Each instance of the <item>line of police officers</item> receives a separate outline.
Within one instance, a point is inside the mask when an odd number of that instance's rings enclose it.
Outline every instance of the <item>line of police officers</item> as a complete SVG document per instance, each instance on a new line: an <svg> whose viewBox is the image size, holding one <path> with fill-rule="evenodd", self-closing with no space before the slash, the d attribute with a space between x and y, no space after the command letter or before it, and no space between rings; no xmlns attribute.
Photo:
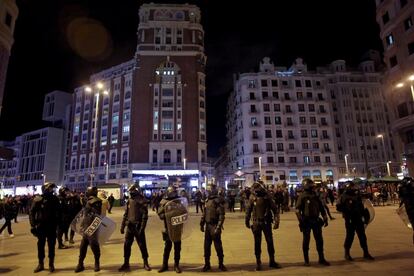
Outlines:
<svg viewBox="0 0 414 276"><path fill-rule="evenodd" d="M54 251L57 232L59 237L59 248L63 248L62 235L69 227L69 218L64 217L63 222L60 215L62 199L53 195L54 184L46 183L42 188L43 195L35 197L30 213L31 232L38 238L38 255L39 263L34 272L44 271L44 260L45 256L44 247L47 239L49 250L49 271L54 272ZM254 237L254 251L256 258L256 270L262 270L261 255L261 241L263 232L266 241L269 258L269 267L277 269L282 268L275 260L275 252L273 241L272 229L278 229L280 221L279 209L262 181L253 183L251 194L246 209L245 225L251 230ZM308 250L309 252L310 233L313 232L319 257L319 264L329 266L329 262L325 259L323 245L322 226L328 226L328 221L325 209L319 197L315 191L315 186L312 180L307 179L303 182L304 190L297 200L296 211L300 230L303 234L303 242L302 246L305 266L310 266ZM145 231L148 219L148 202L137 185L132 185L129 189L130 197L126 207L121 226L121 234L125 234L124 251L124 262L118 271L130 271L131 246L135 238L141 251L144 269L150 272L151 268L148 262L148 252L146 244ZM204 252L205 264L201 271L206 272L211 270L210 258L211 254L211 246L213 242L217 253L220 271L227 271L224 261L224 256L221 235L225 218L224 197L218 193L216 185L209 185L207 189L208 193L200 223L200 229L204 234ZM342 212L345 220L346 236L344 245L345 251L345 260L353 261L349 252L356 232L359 238L361 246L364 252L364 258L370 260L375 259L369 254L364 226L368 223L358 188L353 183L349 183L348 187L339 200L337 207L338 211ZM168 203L179 198L176 187L169 186L158 210L158 217L164 221L163 239L165 243L162 266L158 272L168 271L168 261L171 250L174 244L174 271L180 274L182 271L179 265L181 246L180 238L172 240L167 233L166 207ZM95 271L100 271L100 248L97 239L83 235L80 247L79 262L74 272L80 272L84 270L83 262L85 258L88 245L90 245L95 258ZM97 187L89 187L86 193L87 201L85 207L85 212L93 214L101 214L101 201L97 196Z"/></svg>

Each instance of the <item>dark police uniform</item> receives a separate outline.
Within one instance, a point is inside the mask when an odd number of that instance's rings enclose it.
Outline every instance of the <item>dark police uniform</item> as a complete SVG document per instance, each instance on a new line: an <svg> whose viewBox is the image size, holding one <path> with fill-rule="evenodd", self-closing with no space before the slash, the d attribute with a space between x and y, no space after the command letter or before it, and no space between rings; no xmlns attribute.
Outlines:
<svg viewBox="0 0 414 276"><path fill-rule="evenodd" d="M256 270L261 270L261 249L262 231L266 240L269 257L269 266L275 268L280 268L280 265L274 261L275 253L272 232L272 222L274 222L274 229L278 229L280 220L279 214L279 210L272 198L267 192L263 184L255 183L253 186L253 191L249 199L246 209L246 214L245 221L246 227L251 229L254 236L255 244ZM249 223L252 218L252 224Z"/></svg>
<svg viewBox="0 0 414 276"><path fill-rule="evenodd" d="M70 190L69 189L65 187L61 187L59 190L59 194L58 198L59 200L60 216L58 226L58 234L57 238L58 242L58 248L61 249L65 249L68 247L64 245L63 240L63 235L65 234L67 239L67 233L72 219L70 207L70 201L68 197L66 196L66 192Z"/></svg>
<svg viewBox="0 0 414 276"><path fill-rule="evenodd" d="M45 183L42 187L43 195L36 196L33 201L30 211L29 216L32 234L38 238L37 246L38 252L38 259L39 263L37 267L34 271L36 273L44 270L45 246L47 239L48 247L49 269L52 273L55 269L54 267L55 249L57 228L59 217L59 200L53 193L53 189L57 186L52 183Z"/></svg>
<svg viewBox="0 0 414 276"><path fill-rule="evenodd" d="M314 236L319 257L319 263L325 265L331 265L325 260L323 246L322 225L328 226L328 222L325 209L319 197L315 192L313 182L304 184L304 191L299 197L296 204L296 214L299 221L299 225L300 229L303 234L303 243L302 247L304 256L305 265L309 265L309 257L308 250L309 252L310 234L312 230ZM320 214L323 218L323 222L320 216ZM307 179L306 181L312 181Z"/></svg>
<svg viewBox="0 0 414 276"><path fill-rule="evenodd" d="M164 221L164 226L165 228L162 233L163 239L165 243L164 251L163 256L163 262L162 266L158 272L163 272L168 270L168 261L172 246L174 243L174 270L178 273L182 272L179 266L181 247L181 240L172 242L168 234L168 231L166 217L166 206L169 201L179 198L176 188L171 186L167 189L165 197L161 200L159 209L158 210L158 215L160 219Z"/></svg>
<svg viewBox="0 0 414 276"><path fill-rule="evenodd" d="M87 250L89 244L94 255L95 263L94 270L95 272L100 271L100 248L98 240L96 235L98 231L96 231L93 235L89 237L85 234L82 236L82 240L80 246L79 262L75 270L76 273L80 272L84 270L84 266L83 262L86 256ZM102 206L102 201L97 196L97 187L89 187L86 192L87 200L85 207L85 211L92 214L99 215L101 214ZM90 223L93 221L85 221L85 223Z"/></svg>
<svg viewBox="0 0 414 276"><path fill-rule="evenodd" d="M214 246L217 253L218 258L219 262L219 269L223 271L227 270L223 263L224 257L223 248L221 238L221 233L223 226L225 218L225 213L224 202L222 198L218 196L218 192L216 188L213 187L214 191L210 190L209 194L206 200L204 210L200 223L201 231L205 232L204 243L204 249L205 265L203 268L203 272L211 270L210 260L211 252L211 245L214 241Z"/></svg>
<svg viewBox="0 0 414 276"><path fill-rule="evenodd" d="M150 271L151 269L148 263L148 257L149 257L146 243L145 230L148 218L148 202L144 196L140 192L134 184L130 189L129 188L131 197L128 201L121 226L121 234L125 234L123 233L126 226L127 228L125 235L124 252L124 264L120 267L119 271L127 271L130 269L129 265L129 261L131 254L131 247L135 237L141 252L144 263L144 270Z"/></svg>
<svg viewBox="0 0 414 276"><path fill-rule="evenodd" d="M339 202L337 206L338 211L342 212L345 222L346 232L346 236L344 244L345 254L345 259L351 261L353 260L350 254L350 249L352 245L354 237L356 232L360 241L360 245L364 252L364 258L368 259L373 260L373 257L369 254L368 249L367 240L365 232L365 226L368 222L364 215L364 208L361 197L358 190L352 182L347 188L341 196Z"/></svg>
<svg viewBox="0 0 414 276"><path fill-rule="evenodd" d="M412 178L411 178L405 177L407 178L404 178L399 186L399 196L401 200L400 205L404 204L410 222L414 227L414 182ZM413 233L413 245L414 243L414 231Z"/></svg>

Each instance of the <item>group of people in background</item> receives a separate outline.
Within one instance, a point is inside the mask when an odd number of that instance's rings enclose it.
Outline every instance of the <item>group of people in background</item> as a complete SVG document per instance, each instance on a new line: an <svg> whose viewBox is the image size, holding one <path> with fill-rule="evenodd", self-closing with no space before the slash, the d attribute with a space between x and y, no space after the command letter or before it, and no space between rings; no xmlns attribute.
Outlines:
<svg viewBox="0 0 414 276"><path fill-rule="evenodd" d="M326 266L331 264L325 259L322 229L329 225L328 217L333 221L328 205L336 206L336 210L341 213L345 223L346 234L344 242L344 258L348 261L353 261L350 251L356 233L366 260L375 260L369 252L365 227L370 221L369 213L363 203L363 197L371 197L372 195L355 183L350 181L340 188L337 195L336 190L317 185L310 179L305 179L298 188L283 186L278 187L266 186L261 180L239 191L241 212L245 212L245 226L252 231L254 239L254 252L256 259L256 270L262 270L261 253L262 232L266 241L270 268L280 269L281 265L275 261L275 251L272 231L280 226L280 214L294 206L299 228L303 235L302 248L305 266L310 266L309 253L310 236L312 231L315 240L320 264ZM98 192L97 187L89 187L85 193L78 194L62 186L55 195L56 184L46 182L42 187L42 195L18 197L6 197L0 206L0 217L5 217L5 223L0 230L0 234L6 227L12 238L11 222L15 220L19 211L28 212L31 226L31 233L37 238L38 264L34 271L36 273L45 269L45 245L48 245L49 272L54 272L55 246L57 240L59 249L66 249L65 241L73 244L74 231L69 229L74 218L82 210L87 214L103 216L111 212L114 200L112 194L108 199L104 192ZM180 266L181 238L172 236L169 228L168 203L181 198L191 201L185 191L180 191L174 186L170 186L166 190L153 193L149 200L138 185L132 185L129 189L129 195L120 230L125 235L124 250L124 262L118 271L130 271L129 261L131 253L131 247L135 238L141 251L144 270L151 271L145 233L148 217L148 208L152 207L164 224L162 235L165 244L162 265L159 272L167 271L170 252L174 247L174 270L178 273L183 272ZM234 203L237 193L227 192L213 184L204 188L194 191L191 198L195 205L197 213L201 212L200 229L204 234L204 263L203 272L210 271L211 244L214 243L219 261L219 270L227 271L224 261L224 249L221 241L226 205L230 212L234 212ZM82 235L78 264L74 272L84 271L84 262L88 245L92 250L95 261L94 271L100 271L100 246L96 236ZM397 187L401 204L405 206L410 223L414 224L414 179L404 178Z"/></svg>

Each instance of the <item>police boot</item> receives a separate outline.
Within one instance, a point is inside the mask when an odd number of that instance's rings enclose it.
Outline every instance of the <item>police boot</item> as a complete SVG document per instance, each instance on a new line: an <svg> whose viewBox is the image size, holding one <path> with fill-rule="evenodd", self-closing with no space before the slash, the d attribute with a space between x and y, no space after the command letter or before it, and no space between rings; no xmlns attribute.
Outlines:
<svg viewBox="0 0 414 276"><path fill-rule="evenodd" d="M219 264L218 268L222 271L225 272L223 271L227 271L227 269L223 262L223 258L219 258Z"/></svg>
<svg viewBox="0 0 414 276"><path fill-rule="evenodd" d="M277 269L280 269L281 268L280 263L279 265L276 261L275 263L274 256L270 256L269 261L269 267Z"/></svg>
<svg viewBox="0 0 414 276"><path fill-rule="evenodd" d="M85 268L84 267L83 262L79 262L76 268L75 269L75 273L80 273L78 272L84 271Z"/></svg>
<svg viewBox="0 0 414 276"><path fill-rule="evenodd" d="M330 263L327 261L326 260L324 256L324 253L322 252L318 252L319 258L319 259L318 263L325 266L330 266Z"/></svg>
<svg viewBox="0 0 414 276"><path fill-rule="evenodd" d="M95 258L94 271L96 272L100 271L100 263L99 258Z"/></svg>
<svg viewBox="0 0 414 276"><path fill-rule="evenodd" d="M364 259L371 260L375 260L374 257L371 256L368 250L368 248L363 248L364 253L363 255Z"/></svg>
<svg viewBox="0 0 414 276"><path fill-rule="evenodd" d="M125 258L124 261L123 265L117 270L121 272L123 271L126 272L130 271L129 259Z"/></svg>
<svg viewBox="0 0 414 276"><path fill-rule="evenodd" d="M211 270L210 258L205 258L205 264L203 268L202 267L202 272L212 271Z"/></svg>
<svg viewBox="0 0 414 276"><path fill-rule="evenodd" d="M256 258L256 269L254 270L259 271L263 270L262 269L261 262L260 258Z"/></svg>
<svg viewBox="0 0 414 276"><path fill-rule="evenodd" d="M160 273L167 271L168 271L168 258L164 258L163 261L162 267L157 271Z"/></svg>
<svg viewBox="0 0 414 276"><path fill-rule="evenodd" d="M303 252L304 256L304 265L306 266L310 266L309 257L309 256L308 252Z"/></svg>
<svg viewBox="0 0 414 276"><path fill-rule="evenodd" d="M353 261L353 259L350 254L350 249L349 248L345 248L345 259L349 261Z"/></svg>
<svg viewBox="0 0 414 276"><path fill-rule="evenodd" d="M175 272L178 273L182 273L182 271L180 267L179 266L179 262L175 262L174 267Z"/></svg>
<svg viewBox="0 0 414 276"><path fill-rule="evenodd" d="M149 266L148 259L144 259L144 268L146 271L150 271L153 269Z"/></svg>
<svg viewBox="0 0 414 276"><path fill-rule="evenodd" d="M39 263L37 267L35 268L34 273L37 273L44 270L44 265L43 261L39 261Z"/></svg>
<svg viewBox="0 0 414 276"><path fill-rule="evenodd" d="M55 271L54 262L54 258L49 258L49 270L50 272L54 272Z"/></svg>

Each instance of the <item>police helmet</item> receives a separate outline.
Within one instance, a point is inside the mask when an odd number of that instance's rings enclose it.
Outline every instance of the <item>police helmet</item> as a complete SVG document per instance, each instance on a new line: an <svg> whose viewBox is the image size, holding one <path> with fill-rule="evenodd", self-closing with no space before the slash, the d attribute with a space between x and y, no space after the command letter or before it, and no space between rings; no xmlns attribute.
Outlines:
<svg viewBox="0 0 414 276"><path fill-rule="evenodd" d="M206 189L209 195L212 196L218 195L218 192L217 185L213 184L209 184L207 187L207 189Z"/></svg>
<svg viewBox="0 0 414 276"><path fill-rule="evenodd" d="M172 185L168 187L166 191L166 198L170 199L175 198L179 197L178 196L177 187L173 185Z"/></svg>
<svg viewBox="0 0 414 276"><path fill-rule="evenodd" d="M310 179L308 178L304 178L306 179L303 179L302 183L304 190L313 190L315 186L314 182Z"/></svg>
<svg viewBox="0 0 414 276"><path fill-rule="evenodd" d="M88 198L92 196L97 197L98 191L97 187L88 187L86 191L86 197L88 197Z"/></svg>
<svg viewBox="0 0 414 276"><path fill-rule="evenodd" d="M66 194L66 192L70 191L68 190L70 189L64 186L62 186L59 190L59 195L61 196L65 196Z"/></svg>
<svg viewBox="0 0 414 276"><path fill-rule="evenodd" d="M55 188L57 187L55 183L51 182L45 182L42 186L42 193L45 194L53 194Z"/></svg>
<svg viewBox="0 0 414 276"><path fill-rule="evenodd" d="M131 186L130 186L128 190L131 196L131 197L135 197L142 193L142 191L140 187L135 184Z"/></svg>

